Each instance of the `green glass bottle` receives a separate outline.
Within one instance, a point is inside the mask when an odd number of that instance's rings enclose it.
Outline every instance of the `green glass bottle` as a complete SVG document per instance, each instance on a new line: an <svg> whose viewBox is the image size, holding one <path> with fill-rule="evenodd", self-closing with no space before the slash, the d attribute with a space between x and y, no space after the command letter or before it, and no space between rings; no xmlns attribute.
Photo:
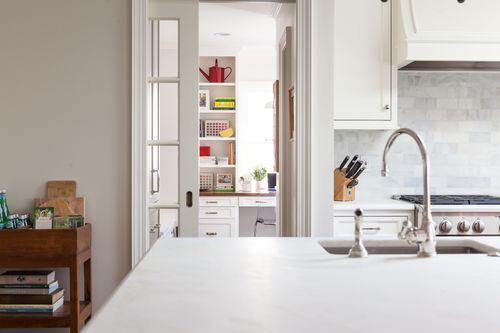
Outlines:
<svg viewBox="0 0 500 333"><path fill-rule="evenodd" d="M3 190L3 209L5 213L5 214L7 217L11 214L10 213L7 202L7 194L6 190Z"/></svg>
<svg viewBox="0 0 500 333"><path fill-rule="evenodd" d="M6 212L5 207L4 209L5 203L5 197L4 190L0 190L0 223L2 224L0 227L1 228L3 229L4 226L7 221L8 214Z"/></svg>

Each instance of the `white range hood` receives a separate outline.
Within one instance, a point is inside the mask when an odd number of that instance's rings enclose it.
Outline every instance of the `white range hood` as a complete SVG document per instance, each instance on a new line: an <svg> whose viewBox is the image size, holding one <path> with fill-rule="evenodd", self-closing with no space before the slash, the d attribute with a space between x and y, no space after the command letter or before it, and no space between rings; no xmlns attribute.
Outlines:
<svg viewBox="0 0 500 333"><path fill-rule="evenodd" d="M500 0L394 0L393 4L394 8L394 41L393 45L398 68L405 70L462 70L500 70Z"/></svg>

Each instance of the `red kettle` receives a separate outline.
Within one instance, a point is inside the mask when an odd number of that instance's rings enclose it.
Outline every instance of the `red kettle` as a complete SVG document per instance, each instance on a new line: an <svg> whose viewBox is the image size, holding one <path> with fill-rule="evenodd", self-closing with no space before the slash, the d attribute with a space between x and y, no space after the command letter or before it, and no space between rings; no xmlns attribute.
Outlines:
<svg viewBox="0 0 500 333"><path fill-rule="evenodd" d="M219 67L218 64L218 59L216 59L215 62L215 66L210 67L209 70L209 74L208 74L200 68L199 69L200 73L210 82L219 83L223 83L232 72L232 68L230 67ZM225 74L225 70L229 68L229 72L226 76Z"/></svg>

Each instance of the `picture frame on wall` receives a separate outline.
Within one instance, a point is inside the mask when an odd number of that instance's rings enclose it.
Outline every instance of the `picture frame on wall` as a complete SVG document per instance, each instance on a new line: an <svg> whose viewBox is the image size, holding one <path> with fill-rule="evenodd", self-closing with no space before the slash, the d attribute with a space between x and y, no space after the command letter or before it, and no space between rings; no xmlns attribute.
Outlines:
<svg viewBox="0 0 500 333"><path fill-rule="evenodd" d="M202 111L209 111L210 109L210 91L208 90L199 90L199 110Z"/></svg>

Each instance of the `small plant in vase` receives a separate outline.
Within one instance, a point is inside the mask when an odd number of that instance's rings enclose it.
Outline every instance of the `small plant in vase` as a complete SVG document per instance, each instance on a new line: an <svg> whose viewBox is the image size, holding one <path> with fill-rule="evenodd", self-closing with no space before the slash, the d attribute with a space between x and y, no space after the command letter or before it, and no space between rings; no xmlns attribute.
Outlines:
<svg viewBox="0 0 500 333"><path fill-rule="evenodd" d="M267 177L268 172L266 168L261 166L258 166L253 170L252 175L255 180L257 183L257 191L262 192L264 192L268 190Z"/></svg>
<svg viewBox="0 0 500 333"><path fill-rule="evenodd" d="M242 192L252 192L252 190L253 178L251 174L247 174L242 176L241 175L240 180L241 188Z"/></svg>

